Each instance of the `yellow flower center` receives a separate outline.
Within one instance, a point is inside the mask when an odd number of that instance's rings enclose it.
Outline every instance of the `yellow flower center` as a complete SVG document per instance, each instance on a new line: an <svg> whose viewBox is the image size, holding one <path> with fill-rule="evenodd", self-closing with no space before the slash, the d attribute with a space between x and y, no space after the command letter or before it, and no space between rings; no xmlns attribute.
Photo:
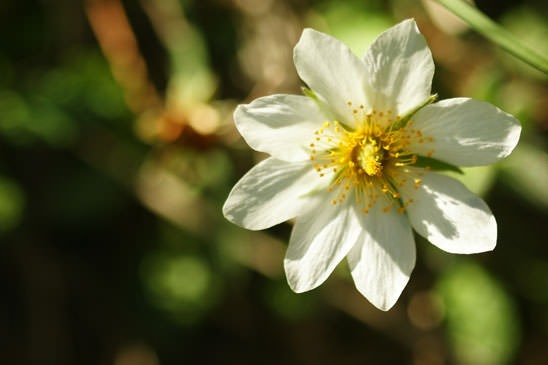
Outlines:
<svg viewBox="0 0 548 365"><path fill-rule="evenodd" d="M354 148L353 153L356 156L352 158L357 161L360 168L365 171L366 174L370 176L381 176L383 167L384 152L379 144L376 140L372 139L373 140L368 141L362 146L359 145Z"/></svg>
<svg viewBox="0 0 548 365"><path fill-rule="evenodd" d="M413 202L413 198L403 201L397 190L407 184L413 184L415 189L419 188L423 173L418 169L408 169L417 162L417 156L408 149L412 145L433 142L433 138L424 136L420 130L411 128L413 122L409 121L399 128L395 127L401 121L399 116L392 117L392 111L378 112L374 110L366 113L364 105L353 111L356 128L352 129L337 121L325 122L322 127L314 132L314 141L310 143L311 155L315 167L321 177L328 175L333 178L328 190L334 193L333 205L340 203L353 191L357 203L363 204L363 211L366 215L371 207L379 202L383 205L383 211L387 212L397 205L397 210L402 213L409 204ZM430 158L434 152L433 148L426 154Z"/></svg>

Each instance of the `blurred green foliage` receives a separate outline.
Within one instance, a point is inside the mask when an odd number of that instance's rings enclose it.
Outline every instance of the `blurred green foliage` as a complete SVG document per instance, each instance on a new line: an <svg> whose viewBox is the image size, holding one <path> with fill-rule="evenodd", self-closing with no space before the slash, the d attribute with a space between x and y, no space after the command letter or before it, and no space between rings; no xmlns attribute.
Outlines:
<svg viewBox="0 0 548 365"><path fill-rule="evenodd" d="M19 223L23 215L25 202L24 195L17 183L6 177L0 176L0 234L16 227Z"/></svg>
<svg viewBox="0 0 548 365"><path fill-rule="evenodd" d="M271 363L370 363L461 364L548 363L545 346L548 341L548 248L546 244L548 211L548 87L545 76L501 52L466 28L454 33L437 27L446 16L426 11L421 2L405 0L379 1L206 0L74 1L8 0L0 3L0 274L3 299L0 303L0 362L14 364L90 364ZM308 294L294 294L283 277L283 255L292 225L284 223L265 232L249 232L225 222L220 209L234 182L264 155L256 154L241 141L231 119L235 105L269 93L299 93L301 85L292 64L291 51L304 26L312 26L340 38L360 56L377 35L405 17L414 17L429 43L437 66L433 89L443 98L467 96L491 102L518 117L524 126L521 144L509 158L493 166L463 169L464 174L452 174L487 200L497 219L500 234L496 251L473 258L446 254L417 236L418 262L409 284L395 308L386 313L376 310L354 290L346 265L342 263L324 286ZM479 7L531 47L547 54L547 4L542 0L477 2ZM141 352L127 355L132 344L147 349L146 356Z"/></svg>
<svg viewBox="0 0 548 365"><path fill-rule="evenodd" d="M478 265L471 262L462 262L448 269L440 278L438 282L438 290L445 304L447 319L447 328L450 340L455 349L456 355L460 363L469 364L500 364L511 363L520 340L519 320L513 302L502 286Z"/></svg>

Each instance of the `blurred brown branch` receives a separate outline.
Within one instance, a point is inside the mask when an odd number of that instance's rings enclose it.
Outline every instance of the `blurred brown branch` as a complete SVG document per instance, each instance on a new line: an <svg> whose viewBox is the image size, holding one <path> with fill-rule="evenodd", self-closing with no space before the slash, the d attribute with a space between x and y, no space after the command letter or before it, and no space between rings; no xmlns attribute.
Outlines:
<svg viewBox="0 0 548 365"><path fill-rule="evenodd" d="M115 79L124 89L126 101L130 108L135 114L139 114L150 108L155 108L161 106L161 101L153 85L148 77L146 64L138 48L136 39L122 4L119 0L87 0L85 4L85 11L93 31L111 67Z"/></svg>

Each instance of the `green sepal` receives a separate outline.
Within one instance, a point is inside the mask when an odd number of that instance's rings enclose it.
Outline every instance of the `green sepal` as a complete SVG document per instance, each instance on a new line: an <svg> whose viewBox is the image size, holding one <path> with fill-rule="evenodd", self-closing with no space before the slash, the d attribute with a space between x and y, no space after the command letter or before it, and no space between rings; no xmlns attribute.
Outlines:
<svg viewBox="0 0 548 365"><path fill-rule="evenodd" d="M330 109L327 103L320 99L311 89L305 87L301 87L302 91L305 96L309 97L316 102L321 112L325 115L330 117L330 122L337 119L333 116L333 112ZM356 130L345 123L338 120L337 121L341 127L348 131L352 132Z"/></svg>
<svg viewBox="0 0 548 365"><path fill-rule="evenodd" d="M437 94L433 94L421 104L414 108L410 110L405 114L398 120L392 124L392 130L397 130L404 127L414 114L424 107L430 104L436 100L438 95Z"/></svg>
<svg viewBox="0 0 548 365"><path fill-rule="evenodd" d="M461 174L465 174L459 167L454 165L434 158L417 155L417 160L415 164L411 165L413 167L417 167L421 168L428 167L435 171L452 171Z"/></svg>
<svg viewBox="0 0 548 365"><path fill-rule="evenodd" d="M319 101L319 99L317 95L310 89L305 87L303 87L301 88L304 95L309 97L316 101Z"/></svg>

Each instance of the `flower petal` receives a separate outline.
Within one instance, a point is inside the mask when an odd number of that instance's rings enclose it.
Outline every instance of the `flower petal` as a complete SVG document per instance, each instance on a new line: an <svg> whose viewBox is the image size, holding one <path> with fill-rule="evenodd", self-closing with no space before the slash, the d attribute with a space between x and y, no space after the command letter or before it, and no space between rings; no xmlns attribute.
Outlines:
<svg viewBox="0 0 548 365"><path fill-rule="evenodd" d="M290 163L271 158L267 158L259 163L244 175L233 188L223 207L223 214L230 222L251 230L258 230L267 228L297 216L308 200L304 195L313 190L314 182L318 177L312 165L308 162Z"/></svg>
<svg viewBox="0 0 548 365"><path fill-rule="evenodd" d="M308 159L309 155L306 147L309 142L313 140L313 130L321 126L327 119L320 111L314 100L306 96L288 95L279 94L260 98L249 104L239 105L235 111L234 116L235 123L238 130L250 147L258 151L265 152L276 158L286 161L296 161Z"/></svg>
<svg viewBox="0 0 548 365"><path fill-rule="evenodd" d="M357 290L363 295L374 305L378 308L386 311L394 305L407 283L415 264L416 252L412 230L407 216L399 213L392 209L386 213L382 212L381 208L377 203L361 220L363 228L357 243L350 251L347 258Z"/></svg>
<svg viewBox="0 0 548 365"><path fill-rule="evenodd" d="M422 178L418 190L408 183L399 189L404 201L408 201L411 197L414 201L407 208L409 218L414 229L433 244L445 251L452 253L471 254L493 250L496 244L497 232L497 227L495 219L485 202L466 188L463 184L452 178L439 174L426 172Z"/></svg>
<svg viewBox="0 0 548 365"><path fill-rule="evenodd" d="M413 118L413 128L420 130L425 137L432 137L434 142L425 142L421 144L415 144L409 147L412 152L420 154L425 154L434 149L433 157L460 166L475 166L491 164L509 155L518 142L522 130L519 121L511 115L488 103L467 98L454 98L441 101L427 106L417 112Z"/></svg>
<svg viewBox="0 0 548 365"><path fill-rule="evenodd" d="M346 255L355 242L361 231L361 226L352 207L352 201L351 197L346 198L342 204L334 206L330 203L330 194L324 193L316 197L307 211L298 217L292 232L284 263L287 280L292 290L298 293L314 289L325 281L337 265Z"/></svg>
<svg viewBox="0 0 548 365"><path fill-rule="evenodd" d="M397 114L403 115L408 111L420 105L430 97L431 85L434 72L434 65L431 53L426 41L419 31L414 20L408 19L382 33L371 45L366 52L363 58L368 71L370 89L372 93L367 95L373 107L380 111L389 110Z"/></svg>
<svg viewBox="0 0 548 365"><path fill-rule="evenodd" d="M299 76L315 93L320 95L331 107L341 121L354 126L353 107L346 105L350 100L356 108L359 104L367 105L366 92L366 70L364 64L348 47L338 40L326 34L310 29L305 29L299 41L294 49L294 62Z"/></svg>

